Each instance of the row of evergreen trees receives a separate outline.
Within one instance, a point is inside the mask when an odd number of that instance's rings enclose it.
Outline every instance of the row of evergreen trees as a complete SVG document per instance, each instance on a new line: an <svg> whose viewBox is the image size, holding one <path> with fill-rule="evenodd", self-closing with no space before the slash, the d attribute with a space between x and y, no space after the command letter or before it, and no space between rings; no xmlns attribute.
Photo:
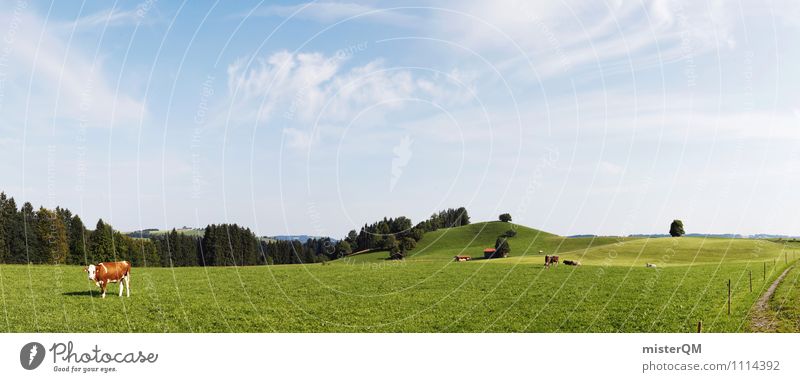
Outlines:
<svg viewBox="0 0 800 382"><path fill-rule="evenodd" d="M160 261L154 245L150 240L138 240L126 236L104 223L102 219L98 221L94 231L87 230L79 216L74 214L68 209L57 207L54 211L41 207L35 211L30 203L25 202L19 210L14 198L8 198L5 193L0 193L0 262L23 264L29 263L40 264L82 264L129 259L135 265L158 265Z"/></svg>
<svg viewBox="0 0 800 382"><path fill-rule="evenodd" d="M30 203L25 203L19 210L14 198L8 198L4 193L0 193L0 260L4 262L23 263L31 262L38 263L64 263L68 261L74 261L83 254L85 236L82 230L83 224L78 216L72 216L71 211L58 208L54 211L41 208L36 211Z"/></svg>
<svg viewBox="0 0 800 382"><path fill-rule="evenodd" d="M417 224L415 228L421 229L424 232L429 232L444 228L457 227L470 224L470 218L465 207L460 207L456 209L452 209L452 208L435 213L428 219Z"/></svg>
<svg viewBox="0 0 800 382"><path fill-rule="evenodd" d="M387 250L394 254L411 250L427 231L469 224L469 217L465 208L444 210L415 225L407 217L388 218L362 227L358 233L354 229L343 239L338 241L328 238L312 238L305 242L261 240L250 229L233 224L208 225L202 237L180 234L174 228L169 234L148 236L140 232L132 236L124 235L100 219L93 230L87 230L79 216L59 207L52 211L42 207L36 210L27 202L18 210L15 200L0 192L0 263L25 264L86 264L107 261L129 260L133 266L229 266L312 263L334 260L357 251L372 250Z"/></svg>
<svg viewBox="0 0 800 382"><path fill-rule="evenodd" d="M5 193L0 193L0 263L21 264L59 264L82 265L107 261L129 260L134 266L217 266L277 264L321 261L316 248L304 246L298 242L270 244L261 242L251 230L235 225L208 225L202 238L180 234L173 230L168 235L155 235L151 237L128 237L100 219L93 230L88 230L78 215L73 215L71 211L57 207L54 211L41 207L36 211L29 202L18 209L14 198L8 198ZM318 247L323 244L315 242L309 243Z"/></svg>
<svg viewBox="0 0 800 382"><path fill-rule="evenodd" d="M338 255L349 254L350 249L355 252L369 250L388 250L393 254L397 253L404 254L415 247L417 242L422 239L425 233L442 228L456 227L469 224L470 220L467 210L463 207L455 209L448 209L433 214L430 218L415 225L407 217L387 218L371 224L365 224L358 232L351 230L348 235L337 248Z"/></svg>

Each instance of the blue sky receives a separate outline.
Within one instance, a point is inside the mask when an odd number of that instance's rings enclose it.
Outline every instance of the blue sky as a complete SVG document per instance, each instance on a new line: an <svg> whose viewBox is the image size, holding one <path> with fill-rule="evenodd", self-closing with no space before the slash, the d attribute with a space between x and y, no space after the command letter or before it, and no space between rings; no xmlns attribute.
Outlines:
<svg viewBox="0 0 800 382"><path fill-rule="evenodd" d="M466 205L474 221L494 219L501 212L511 212L516 222L560 234L665 232L673 218L683 218L688 232L800 233L796 192L800 184L800 55L796 46L800 5L792 1L592 1L230 2L131 1L127 2L2 2L0 14L0 190L37 206L63 205L82 215L89 227L101 216L123 231L236 221L266 235L296 233L341 236L350 229L386 216L406 215L416 222L441 209Z"/></svg>

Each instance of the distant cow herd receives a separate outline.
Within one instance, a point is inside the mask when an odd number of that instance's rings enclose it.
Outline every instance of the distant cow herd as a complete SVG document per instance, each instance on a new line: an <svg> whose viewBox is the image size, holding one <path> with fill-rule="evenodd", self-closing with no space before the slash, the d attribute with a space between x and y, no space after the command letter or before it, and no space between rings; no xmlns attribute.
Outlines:
<svg viewBox="0 0 800 382"><path fill-rule="evenodd" d="M546 268L549 268L551 265L556 266L558 265L560 260L558 255L554 255L545 255L545 264L544 264ZM575 266L579 266L582 264L578 261L564 259L566 260L561 261L564 265Z"/></svg>
<svg viewBox="0 0 800 382"><path fill-rule="evenodd" d="M582 262L575 260L568 260L566 259L562 261L558 255L544 255L544 266L549 269L552 266L557 267L560 261L563 265L573 266L580 266ZM469 261L472 260L470 256L456 255L453 259L454 261L459 262ZM540 255L543 251L539 251Z"/></svg>

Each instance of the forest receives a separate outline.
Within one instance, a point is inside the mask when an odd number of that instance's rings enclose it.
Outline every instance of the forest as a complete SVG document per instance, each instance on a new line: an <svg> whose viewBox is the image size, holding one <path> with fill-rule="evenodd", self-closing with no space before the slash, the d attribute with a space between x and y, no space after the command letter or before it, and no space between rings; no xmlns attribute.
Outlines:
<svg viewBox="0 0 800 382"><path fill-rule="evenodd" d="M14 198L0 192L0 263L13 264L57 264L82 265L107 261L129 260L133 266L177 267L192 266L234 266L315 263L333 260L358 252L381 250L400 257L413 248L426 232L469 224L469 215L464 207L444 210L415 225L406 217L386 218L351 231L343 239L325 238L312 238L303 243L299 241L263 240L248 228L233 224L213 224L206 226L202 237L181 234L173 229L166 234L146 236L140 231L128 234L115 230L110 224L99 219L92 230L87 229L80 217L68 209L57 207L53 210L42 207L35 209L29 201L18 207Z"/></svg>

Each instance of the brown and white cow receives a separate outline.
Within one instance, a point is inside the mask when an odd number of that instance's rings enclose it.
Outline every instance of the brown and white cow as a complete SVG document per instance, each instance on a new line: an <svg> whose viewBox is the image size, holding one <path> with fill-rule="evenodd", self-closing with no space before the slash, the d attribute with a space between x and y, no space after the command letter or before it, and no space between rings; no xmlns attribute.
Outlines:
<svg viewBox="0 0 800 382"><path fill-rule="evenodd" d="M95 265L91 264L84 268L84 271L88 273L89 280L93 281L98 286L101 288L102 297L105 298L106 290L109 283L115 283L119 282L119 296L121 297L123 293L123 289L127 289L127 297L130 297L130 273L131 267L129 262L125 261L119 262L102 262Z"/></svg>
<svg viewBox="0 0 800 382"><path fill-rule="evenodd" d="M545 267L549 269L551 265L558 266L559 260L559 256L553 255L551 256L545 255Z"/></svg>

